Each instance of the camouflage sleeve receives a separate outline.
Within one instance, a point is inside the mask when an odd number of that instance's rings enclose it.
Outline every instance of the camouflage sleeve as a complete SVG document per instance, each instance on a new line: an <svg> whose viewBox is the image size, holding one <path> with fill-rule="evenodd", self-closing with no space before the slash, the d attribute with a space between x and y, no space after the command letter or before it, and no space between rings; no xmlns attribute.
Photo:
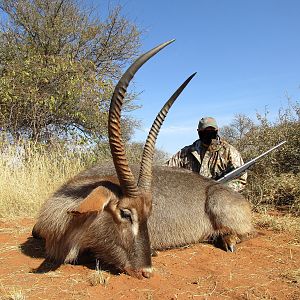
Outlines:
<svg viewBox="0 0 300 300"><path fill-rule="evenodd" d="M244 173L239 177L230 181L229 181L227 185L236 191L240 191L244 189L247 181L247 173ZM230 146L230 157L232 166L235 168L239 167L244 164L244 162L239 152L232 146Z"/></svg>
<svg viewBox="0 0 300 300"><path fill-rule="evenodd" d="M182 155L182 151L181 150L179 151L175 154L167 161L164 164L164 166L175 167L183 167Z"/></svg>

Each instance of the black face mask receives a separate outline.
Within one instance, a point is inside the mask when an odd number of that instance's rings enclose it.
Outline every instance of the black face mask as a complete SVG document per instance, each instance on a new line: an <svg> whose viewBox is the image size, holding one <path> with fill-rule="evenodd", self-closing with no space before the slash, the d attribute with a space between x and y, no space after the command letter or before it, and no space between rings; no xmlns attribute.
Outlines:
<svg viewBox="0 0 300 300"><path fill-rule="evenodd" d="M212 140L217 138L217 131L212 131L204 130L202 131L198 131L199 137L202 143L207 144L205 145L210 145Z"/></svg>

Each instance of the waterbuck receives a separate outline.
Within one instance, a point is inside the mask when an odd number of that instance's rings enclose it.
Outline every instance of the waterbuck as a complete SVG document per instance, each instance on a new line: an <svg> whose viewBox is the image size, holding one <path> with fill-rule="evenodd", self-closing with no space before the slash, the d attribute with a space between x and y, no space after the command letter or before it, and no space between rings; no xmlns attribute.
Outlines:
<svg viewBox="0 0 300 300"><path fill-rule="evenodd" d="M45 239L46 256L60 263L74 262L82 252L89 250L102 262L113 265L118 269L138 278L148 277L152 274L151 249L161 250L199 242L210 237L220 237L225 249L232 250L237 240L248 236L253 230L251 222L251 211L248 203L241 195L222 185L186 170L163 167L152 167L153 156L157 135L169 109L178 96L195 74L187 79L165 104L153 123L145 144L140 168L129 166L125 154L124 145L121 139L120 114L126 90L130 81L139 68L150 58L173 41L169 41L154 48L137 59L124 74L118 83L112 96L108 124L109 140L114 167L99 165L82 172L62 186L43 204L36 224L33 229L33 236Z"/></svg>

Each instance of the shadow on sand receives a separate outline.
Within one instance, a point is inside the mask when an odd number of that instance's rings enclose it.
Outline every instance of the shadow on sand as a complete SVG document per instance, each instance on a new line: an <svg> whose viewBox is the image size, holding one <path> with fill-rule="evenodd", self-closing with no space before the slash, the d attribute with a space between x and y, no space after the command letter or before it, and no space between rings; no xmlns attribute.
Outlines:
<svg viewBox="0 0 300 300"><path fill-rule="evenodd" d="M58 263L46 257L45 248L45 241L40 238L36 238L32 237L28 237L26 241L20 245L21 252L27 256L34 258L40 258L44 259L40 266L36 268L31 270L31 273L42 274L57 270L63 263ZM86 251L80 255L77 261L72 265L82 265L92 270L94 270L99 267L99 269L107 271L114 275L121 274L118 270L112 266L98 262L94 255L90 251Z"/></svg>

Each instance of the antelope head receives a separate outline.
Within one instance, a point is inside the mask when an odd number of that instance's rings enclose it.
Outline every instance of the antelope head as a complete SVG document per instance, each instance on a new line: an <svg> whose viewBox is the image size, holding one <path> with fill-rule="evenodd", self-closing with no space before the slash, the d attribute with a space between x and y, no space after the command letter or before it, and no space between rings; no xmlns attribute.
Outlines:
<svg viewBox="0 0 300 300"><path fill-rule="evenodd" d="M155 142L161 126L169 110L173 103L195 74L191 75L177 90L165 104L157 116L151 128L144 147L138 180L135 179L126 158L124 144L121 138L121 128L120 124L121 116L121 111L126 91L130 81L141 66L163 48L173 42L173 39L156 47L139 57L125 72L116 86L111 101L108 123L109 143L117 177L106 177L110 184L106 186L100 186L94 189L80 204L75 212L82 214L93 211L101 215L98 230L102 231L101 238L104 240L96 255L101 257L104 261L112 263L121 270L137 278L150 277L152 272L150 242L148 233L147 222L151 213L152 205L151 185L152 177L152 164L155 147ZM105 218L105 227L103 225L103 218ZM106 211L106 217L101 213Z"/></svg>

